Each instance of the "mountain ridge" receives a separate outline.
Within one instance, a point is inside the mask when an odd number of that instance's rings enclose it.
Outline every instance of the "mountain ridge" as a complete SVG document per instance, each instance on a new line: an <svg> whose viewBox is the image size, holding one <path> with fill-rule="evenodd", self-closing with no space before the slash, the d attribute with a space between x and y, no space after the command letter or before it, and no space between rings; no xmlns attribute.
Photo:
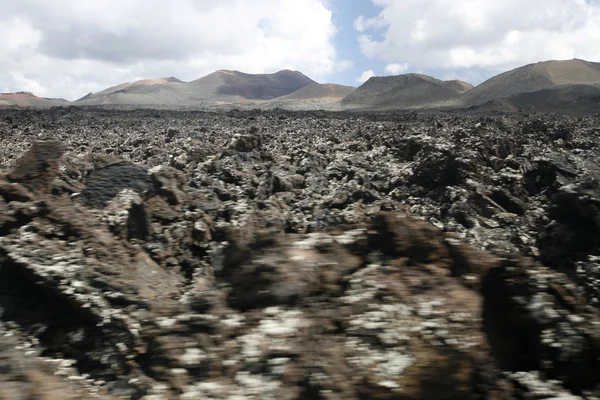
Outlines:
<svg viewBox="0 0 600 400"><path fill-rule="evenodd" d="M457 98L473 86L465 82L455 80L451 81L443 81L427 75L412 73L400 75L377 77L372 77L348 96L341 100L341 105L346 108L380 108L399 107L404 108L421 107L431 103L452 100Z"/></svg>
<svg viewBox="0 0 600 400"><path fill-rule="evenodd" d="M496 110L502 112L506 110L535 109L555 110L582 108L591 110L600 105L597 94L600 84L600 63L578 59L543 61L522 66L497 75L476 86L459 80L441 80L431 76L416 73L373 77L357 88L329 83L319 83L296 70L286 69L268 74L250 74L235 70L221 69L191 81L186 82L172 76L164 78L147 78L115 85L95 93L90 93L73 102L62 99L41 98L31 94L0 94L0 106L20 106L43 107L67 105L98 105L150 107L198 107L218 110L219 107L270 108L345 110L379 110L396 109L401 110L424 109L447 111L472 110Z"/></svg>
<svg viewBox="0 0 600 400"><path fill-rule="evenodd" d="M600 63L592 62L578 59L570 60L551 60L525 65L497 75L483 82L461 98L461 105L470 106L479 105L489 101L503 99L522 93L530 93L542 90L560 87L566 85L579 85L600 84Z"/></svg>
<svg viewBox="0 0 600 400"><path fill-rule="evenodd" d="M115 104L150 104L189 105L200 104L204 102L234 102L246 100L267 100L289 94L307 85L317 83L298 71L284 70L269 74L249 74L232 70L219 70L189 82L184 82L176 78L143 79L135 82L117 85L96 93L91 93L76 101L76 103L84 105Z"/></svg>

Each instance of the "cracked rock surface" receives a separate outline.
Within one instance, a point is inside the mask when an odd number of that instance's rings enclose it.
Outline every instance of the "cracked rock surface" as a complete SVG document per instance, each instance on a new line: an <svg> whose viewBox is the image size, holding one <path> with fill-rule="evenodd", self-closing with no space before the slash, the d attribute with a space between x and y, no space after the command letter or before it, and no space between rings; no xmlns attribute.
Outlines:
<svg viewBox="0 0 600 400"><path fill-rule="evenodd" d="M535 115L518 117L411 114L367 114L235 111L224 114L198 112L90 110L70 107L45 110L0 110L0 312L0 399L472 399L595 399L600 397L600 174L598 139L600 118Z"/></svg>

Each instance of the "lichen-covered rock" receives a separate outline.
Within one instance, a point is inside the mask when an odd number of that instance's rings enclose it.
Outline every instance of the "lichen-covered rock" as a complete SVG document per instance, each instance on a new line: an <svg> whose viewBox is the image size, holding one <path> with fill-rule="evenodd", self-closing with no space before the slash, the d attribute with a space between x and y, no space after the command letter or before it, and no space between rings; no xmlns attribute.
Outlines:
<svg viewBox="0 0 600 400"><path fill-rule="evenodd" d="M80 379L63 380L60 376L65 369L48 359L33 356L25 353L36 353L31 344L27 346L17 340L12 336L0 336L0 400L77 400L83 398L101 398L112 399L105 390L86 381L86 377L71 375Z"/></svg>
<svg viewBox="0 0 600 400"><path fill-rule="evenodd" d="M562 382L567 389L578 388L578 391L592 391L597 389L600 382L600 316L595 308L588 303L583 292L564 275L527 260L505 260L500 267L493 268L483 281L482 292L485 299L484 324L489 339L500 367L506 370L541 371L550 378Z"/></svg>
<svg viewBox="0 0 600 400"><path fill-rule="evenodd" d="M0 392L3 396L156 399L236 398L287 399L594 398L599 397L600 254L598 244L598 130L596 117L538 116L493 117L455 114L290 113L281 111L219 113L68 108L70 109L0 111L0 166L13 172L0 173L0 338L11 338L0 349ZM56 142L32 142L38 128ZM22 162L16 160L31 147Z"/></svg>

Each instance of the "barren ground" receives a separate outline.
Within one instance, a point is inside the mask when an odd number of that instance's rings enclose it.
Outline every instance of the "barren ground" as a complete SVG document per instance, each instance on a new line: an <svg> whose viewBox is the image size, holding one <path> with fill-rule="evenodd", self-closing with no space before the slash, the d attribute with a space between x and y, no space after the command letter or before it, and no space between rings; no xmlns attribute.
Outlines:
<svg viewBox="0 0 600 400"><path fill-rule="evenodd" d="M452 399L456 398L591 399L600 397L600 211L599 118L538 115L511 117L418 114L255 111L216 113L149 110L126 111L88 110L71 107L46 110L0 110L0 231L0 399L108 398L141 399Z"/></svg>

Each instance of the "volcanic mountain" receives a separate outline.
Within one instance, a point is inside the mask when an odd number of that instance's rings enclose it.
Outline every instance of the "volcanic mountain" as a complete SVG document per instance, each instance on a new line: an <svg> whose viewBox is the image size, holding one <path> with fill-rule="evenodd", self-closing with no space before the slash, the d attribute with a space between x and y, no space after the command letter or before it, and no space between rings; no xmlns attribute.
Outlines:
<svg viewBox="0 0 600 400"><path fill-rule="evenodd" d="M335 84L325 84L313 83L285 96L279 97L278 100L304 100L321 99L340 100L349 95L357 89L355 87Z"/></svg>
<svg viewBox="0 0 600 400"><path fill-rule="evenodd" d="M455 80L451 81L442 81L426 75L418 74L406 74L397 76L375 77L371 78L349 95L342 99L341 104L344 108L362 108L366 109L391 108L405 109L410 108L418 108L432 104L456 99L464 93L470 90L473 86L465 82Z"/></svg>
<svg viewBox="0 0 600 400"><path fill-rule="evenodd" d="M0 106L13 106L32 107L30 106L39 107L45 107L63 105L68 104L67 100L61 99L48 98L44 98L36 96L32 93L28 92L17 92L15 93L0 93Z"/></svg>
<svg viewBox="0 0 600 400"><path fill-rule="evenodd" d="M290 94L306 86L317 83L316 82L297 71L283 70L273 74L248 74L237 71L220 70L194 81L189 83L188 87L194 95L207 99L228 101L235 100L268 100Z"/></svg>
<svg viewBox="0 0 600 400"><path fill-rule="evenodd" d="M196 80L186 83L174 78L150 79L119 85L94 94L89 94L76 102L80 104L122 104L145 105L155 104L166 105L194 105L206 102L222 102L227 103L251 100L267 100L290 94L306 86L317 83L297 71L284 70L273 74L248 74L237 71L220 70Z"/></svg>
<svg viewBox="0 0 600 400"><path fill-rule="evenodd" d="M185 84L177 78L171 77L170 78L148 79L140 80L130 83L125 83L111 87L96 93L90 93L74 103L80 105L124 104L150 105L157 104L183 104L184 99L182 94Z"/></svg>
<svg viewBox="0 0 600 400"><path fill-rule="evenodd" d="M556 112L596 112L600 107L600 64L578 59L560 61L546 61L528 65L500 74L475 87L460 80L444 81L425 75L413 73L395 76L373 77L356 89L349 86L318 83L298 71L284 70L270 74L251 74L230 70L219 70L190 82L184 82L174 77L140 80L111 87L96 93L91 93L74 102L58 99L41 98L26 92L0 94L0 106L27 106L44 107L66 105L130 105L140 107L191 107L217 110L235 108L253 109L284 108L294 110L376 110L399 109L462 110L489 112L516 112L526 110L534 110Z"/></svg>
<svg viewBox="0 0 600 400"><path fill-rule="evenodd" d="M554 96L558 99L565 96L571 96L580 91L584 94L589 91L596 92L593 88L584 88L589 85L593 86L600 84L600 63L591 62L578 59L560 61L548 61L527 65L498 75L486 81L462 96L459 103L464 106L480 105L494 100L507 99L513 96L519 96L518 104L528 101L538 104L542 97ZM523 96L521 95L534 92L545 91L537 96Z"/></svg>

